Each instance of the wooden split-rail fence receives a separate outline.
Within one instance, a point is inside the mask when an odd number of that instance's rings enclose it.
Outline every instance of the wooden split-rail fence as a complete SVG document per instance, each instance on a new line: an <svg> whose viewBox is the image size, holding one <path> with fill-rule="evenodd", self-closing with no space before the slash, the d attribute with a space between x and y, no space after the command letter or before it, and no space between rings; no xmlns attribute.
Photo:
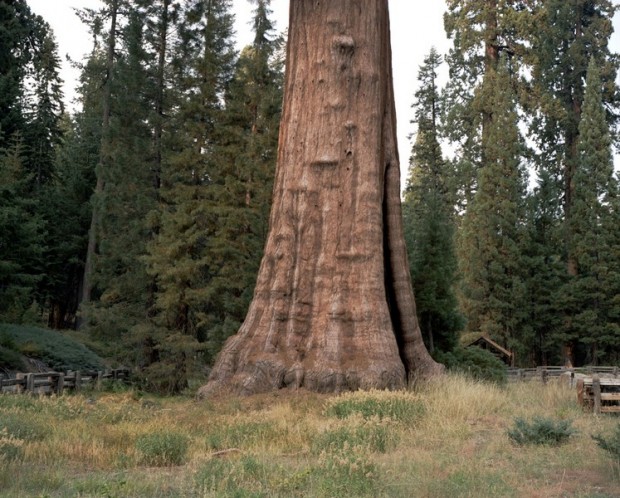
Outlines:
<svg viewBox="0 0 620 498"><path fill-rule="evenodd" d="M575 385L575 379L581 376L588 376L597 375L618 378L620 377L620 367L616 366L592 366L571 368L560 366L542 366L533 368L508 368L508 381L515 381L539 380L545 382L550 379L565 376L570 379L571 385Z"/></svg>
<svg viewBox="0 0 620 498"><path fill-rule="evenodd" d="M130 370L126 368L101 371L79 371L57 372L25 373L20 373L16 374L15 378L0 378L0 394L11 393L20 394L24 393L43 394L53 394L62 395L65 390L71 390L76 393L85 388L100 389L104 380L116 380L124 382L128 382L130 374Z"/></svg>
<svg viewBox="0 0 620 498"><path fill-rule="evenodd" d="M616 366L592 366L576 368L546 366L527 369L520 369L512 368L508 370L508 376L510 381L519 381L538 380L544 383L553 378L562 378L572 387L576 387L578 404L595 413L620 413L620 368Z"/></svg>
<svg viewBox="0 0 620 498"><path fill-rule="evenodd" d="M598 414L603 413L620 413L620 378L601 377L594 375L595 376L582 378L577 380L577 395L579 404L589 409Z"/></svg>

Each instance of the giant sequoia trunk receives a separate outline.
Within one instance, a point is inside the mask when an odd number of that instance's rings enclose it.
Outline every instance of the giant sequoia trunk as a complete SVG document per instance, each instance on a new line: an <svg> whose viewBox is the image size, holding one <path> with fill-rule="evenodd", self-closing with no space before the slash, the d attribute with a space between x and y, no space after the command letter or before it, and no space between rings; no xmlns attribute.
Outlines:
<svg viewBox="0 0 620 498"><path fill-rule="evenodd" d="M199 391L202 396L221 389L246 395L290 386L325 392L371 388L403 388L409 376L430 376L442 370L427 353L418 326L402 230L399 169L392 84L390 38L387 0L292 0L291 4L284 103L269 233L253 299L245 321L238 333L227 341L216 362L208 384Z"/></svg>

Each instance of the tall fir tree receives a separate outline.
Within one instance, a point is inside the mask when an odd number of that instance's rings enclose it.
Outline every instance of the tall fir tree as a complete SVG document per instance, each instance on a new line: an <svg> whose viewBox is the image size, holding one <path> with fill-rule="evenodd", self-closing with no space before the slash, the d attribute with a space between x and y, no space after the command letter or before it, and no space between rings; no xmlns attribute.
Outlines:
<svg viewBox="0 0 620 498"><path fill-rule="evenodd" d="M428 349L431 354L436 350L448 352L456 345L458 332L462 327L463 318L458 311L455 289L457 268L454 244L454 210L449 188L451 181L450 163L444 160L438 138L440 109L440 97L437 82L437 70L443 60L433 47L425 59L418 76L420 87L415 94L415 121L417 125L417 138L413 148L403 210L405 237L407 244L410 269L416 300L416 307L422 333Z"/></svg>
<svg viewBox="0 0 620 498"><path fill-rule="evenodd" d="M594 58L589 63L581 120L579 124L579 136L577 166L574 175L574 189L572 195L571 215L568 221L571 236L569 252L574 259L575 273L570 275L563 293L566 313L569 318L565 328L565 342L581 343L585 348L583 361L595 364L608 355L615 353L620 345L620 325L615 319L618 315L617 303L614 303L620 277L620 265L616 258L618 239L615 211L617 207L618 185L615 177L611 147L612 143L603 102L602 87L599 68Z"/></svg>
<svg viewBox="0 0 620 498"><path fill-rule="evenodd" d="M145 218L155 208L155 189L153 184L152 145L152 127L149 121L153 113L153 102L149 97L153 92L147 68L148 58L143 46L145 19L137 9L125 10L126 23L119 29L119 39L115 69L110 98L109 138L106 144L109 156L107 167L99 172L103 179L103 190L98 194L99 212L99 241L93 282L96 293L89 315L91 331L98 331L103 337L117 339L125 335L137 324L146 321L149 280L143 260L150 233Z"/></svg>
<svg viewBox="0 0 620 498"><path fill-rule="evenodd" d="M560 209L560 218L562 222L561 254L568 276L573 277L577 275L577 260L573 253L572 212L577 184L575 178L579 164L579 125L583 111L586 74L589 60L593 57L600 61L602 81L602 100L609 109L605 119L613 127L618 104L615 78L618 60L609 50L609 41L613 29L611 20L617 8L609 0L578 0L570 2L550 0L538 4L536 12L534 27L529 33L531 74L532 78L528 113L533 116L530 123L531 135L537 146L537 164L539 171L545 170L546 178L558 184L554 189L557 193L556 203ZM564 364L574 364L575 341L566 341L563 346ZM570 322L570 316L564 316L566 327Z"/></svg>
<svg viewBox="0 0 620 498"><path fill-rule="evenodd" d="M24 172L24 148L18 136L14 135L11 147L0 149L0 321L20 322L25 312L33 303L38 282L42 279L44 270L43 256L44 252L44 224L39 214L37 200L30 195L31 175Z"/></svg>
<svg viewBox="0 0 620 498"><path fill-rule="evenodd" d="M145 376L158 379L160 389L175 392L187 386L187 378L201 341L206 341L205 304L209 299L205 287L213 271L206 248L217 224L217 215L210 208L208 199L210 186L217 180L217 165L215 154L218 125L222 122L224 93L232 74L235 57L233 46L233 19L230 0L193 0L182 6L178 26L178 37L172 49L170 104L177 110L169 125L175 130L166 143L168 151L162 165L161 186L159 190L160 208L151 223L156 235L149 245L146 260L149 274L156 279L155 307L156 313L150 330L142 331L143 344L148 344L149 357L144 368Z"/></svg>
<svg viewBox="0 0 620 498"><path fill-rule="evenodd" d="M513 73L517 76L525 52L524 35L531 17L531 10L524 2L512 0L448 0L444 21L446 33L453 44L447 59L450 70L450 79L443 93L446 104L444 108L444 134L457 150L452 163L455 171L456 201L459 212L463 213L472 200L477 188L478 169L484 164L484 149L483 144L491 130L494 112L491 103L495 75L502 53L511 59ZM517 86L519 79L513 78L512 83Z"/></svg>
<svg viewBox="0 0 620 498"><path fill-rule="evenodd" d="M223 116L222 131L218 136L216 178L209 188L209 200L212 210L217 216L213 234L208 243L207 250L212 263L213 273L207 285L209 296L206 318L209 331L208 346L212 358L218 352L225 339L237 331L245 317L252 295L267 233L277 149L282 96L282 70L280 62L274 58L281 40L273 35L274 29L270 19L269 0L256 0L253 26L255 34L253 43L244 49L236 63L233 76L225 96L226 109Z"/></svg>
<svg viewBox="0 0 620 498"><path fill-rule="evenodd" d="M464 216L460 238L460 265L463 281L463 307L468 323L468 330L481 332L502 343L511 350L518 350L523 341L524 309L523 249L525 240L524 219L525 172L521 161L522 149L519 133L515 98L507 63L505 58L494 78L490 106L493 110L493 121L483 145L485 160L478 177L478 189L471 205Z"/></svg>

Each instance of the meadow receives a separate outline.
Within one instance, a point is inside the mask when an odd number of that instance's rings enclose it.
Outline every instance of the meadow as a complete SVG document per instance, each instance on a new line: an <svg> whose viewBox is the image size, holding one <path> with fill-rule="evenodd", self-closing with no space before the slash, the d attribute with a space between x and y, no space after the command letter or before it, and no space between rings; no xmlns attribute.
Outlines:
<svg viewBox="0 0 620 498"><path fill-rule="evenodd" d="M197 402L191 397L159 398L112 386L109 390L56 397L0 395L0 497L359 497L620 497L620 464L598 446L591 436L611 434L620 422L619 416L588 414L577 405L575 391L560 383L521 382L501 386L473 381L459 375L451 375L406 392L349 393L329 396L299 391L284 391L246 398L226 397ZM516 444L508 435L517 418L532 420L537 417L570 424L574 432L564 445Z"/></svg>

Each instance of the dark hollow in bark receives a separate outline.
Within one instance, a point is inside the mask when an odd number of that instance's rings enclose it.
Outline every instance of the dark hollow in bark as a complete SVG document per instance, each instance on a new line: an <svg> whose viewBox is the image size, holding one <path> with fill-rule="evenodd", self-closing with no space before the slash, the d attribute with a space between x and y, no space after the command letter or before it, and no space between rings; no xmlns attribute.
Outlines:
<svg viewBox="0 0 620 498"><path fill-rule="evenodd" d="M244 323L236 335L228 339L213 368L208 384L199 390L199 397L221 390L248 395L286 387L300 387L322 392L376 388L401 389L411 376L428 377L441 372L442 367L431 359L424 345L418 324L403 235L400 199L400 174L396 140L396 124L392 84L390 39L387 0L291 1L285 93L269 233L253 299Z"/></svg>

